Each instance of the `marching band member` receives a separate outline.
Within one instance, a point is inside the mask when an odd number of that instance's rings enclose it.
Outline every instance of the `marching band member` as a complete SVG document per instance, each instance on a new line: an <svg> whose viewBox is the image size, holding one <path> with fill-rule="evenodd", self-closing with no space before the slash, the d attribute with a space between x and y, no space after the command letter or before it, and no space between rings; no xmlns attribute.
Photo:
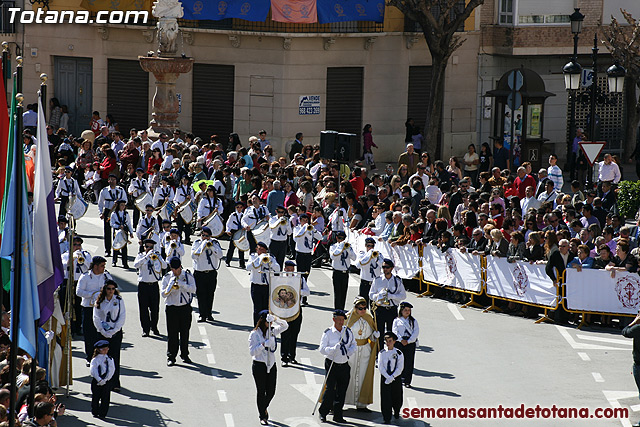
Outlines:
<svg viewBox="0 0 640 427"><path fill-rule="evenodd" d="M302 320L302 307L300 307L300 312L296 319L287 322L288 324L288 329L281 334L281 358L284 368L290 363L295 365L299 363L296 359L296 352L298 336L300 331ZM300 296L308 296L310 293L305 277L301 277L301 285ZM295 272L296 263L291 260L286 260L284 263L284 272Z"/></svg>
<svg viewBox="0 0 640 427"><path fill-rule="evenodd" d="M347 218L347 213L344 208L340 208L334 210L331 214L328 219L331 226L332 231L336 232L341 231L345 232L345 222Z"/></svg>
<svg viewBox="0 0 640 427"><path fill-rule="evenodd" d="M243 228L241 222L245 205L242 201L237 201L235 204L235 212L232 213L227 220L226 225L227 234L233 239L233 235L239 230ZM226 267L230 267L230 263L232 259L235 246L231 240L227 252L225 261ZM246 268L244 255L244 251L238 250L239 264L241 270Z"/></svg>
<svg viewBox="0 0 640 427"><path fill-rule="evenodd" d="M250 253L256 252L256 240L252 231L260 221L271 218L265 205L261 205L261 199L256 195L254 195L251 200L251 204L246 208L241 221L242 225L247 232L247 236L250 246Z"/></svg>
<svg viewBox="0 0 640 427"><path fill-rule="evenodd" d="M250 272L251 288L251 296L253 304L253 318L254 324L257 324L260 311L268 309L269 287L269 275L271 271L276 272L280 272L280 267L275 258L269 254L267 245L262 242L258 242L256 246L256 253L251 254L247 268Z"/></svg>
<svg viewBox="0 0 640 427"><path fill-rule="evenodd" d="M153 239L146 239L144 242L144 252L138 254L134 262L134 266L138 271L138 292L137 292L141 326L143 331L142 336L147 338L151 330L155 335L160 335L158 327L160 296L158 282L162 277L162 271L167 268L167 263L156 248L157 244Z"/></svg>
<svg viewBox="0 0 640 427"><path fill-rule="evenodd" d="M270 252L277 260L278 264L283 266L287 250L287 242L288 238L292 233L291 227L289 221L285 215L286 210L283 205L276 206L276 217L270 217L269 224L271 231L271 239L269 247Z"/></svg>
<svg viewBox="0 0 640 427"><path fill-rule="evenodd" d="M376 330L376 326L373 318L367 310L367 302L361 295L355 298L353 309L347 315L347 326L354 332L354 336L357 347L353 355L349 358L350 374L351 375L348 387L346 393L345 403L355 405L358 411L363 412L372 412L366 407L373 402L373 385L375 373L375 361L378 349L378 340L380 333Z"/></svg>
<svg viewBox="0 0 640 427"><path fill-rule="evenodd" d="M355 351L357 347L352 330L344 325L346 318L346 314L344 310L335 310L333 313L333 319L334 325L324 331L319 348L321 354L325 355L325 369L327 373L325 382L326 386L322 398L322 403L319 409L319 415L322 422L326 422L326 418L331 409L333 409L333 421L339 423L345 423L343 416L343 407L350 377L350 367L348 363L348 359Z"/></svg>
<svg viewBox="0 0 640 427"><path fill-rule="evenodd" d="M202 228L201 237L193 245L191 249L191 256L193 260L194 276L196 287L196 294L198 301L199 317L198 322L213 321L212 310L215 292L217 285L218 270L222 256L222 249L217 239L213 238L211 230L206 226Z"/></svg>
<svg viewBox="0 0 640 427"><path fill-rule="evenodd" d="M111 214L116 201L127 201L126 193L122 187L116 186L117 182L117 179L115 175L111 174L108 178L108 186L102 189L100 192L98 200L98 208L100 213L100 217L104 222L104 232L105 252L105 256L111 256L112 240L110 220Z"/></svg>
<svg viewBox="0 0 640 427"><path fill-rule="evenodd" d="M159 245L161 249L161 254L164 259L168 259L166 255L165 247L171 240L171 236L170 232L171 228L171 220L162 220L162 229L159 235Z"/></svg>
<svg viewBox="0 0 640 427"><path fill-rule="evenodd" d="M359 295L363 296L366 300L368 306L370 302L369 293L373 280L381 274L381 263L379 252L374 250L375 246L375 241L372 237L365 238L365 252L360 254L356 262L356 267L360 269L360 278Z"/></svg>
<svg viewBox="0 0 640 427"><path fill-rule="evenodd" d="M174 366L179 349L182 360L186 363L193 363L188 355L189 335L191 324L192 315L191 302L193 297L192 295L196 290L195 281L192 274L187 270L183 270L180 258L174 256L169 263L171 271L164 276L162 280L161 292L166 304L166 318L168 339L167 366Z"/></svg>
<svg viewBox="0 0 640 427"><path fill-rule="evenodd" d="M57 224L58 224L58 239L61 253L67 252L69 251L68 232L69 231L68 226L68 221L65 216L59 216Z"/></svg>
<svg viewBox="0 0 640 427"><path fill-rule="evenodd" d="M140 218L137 224L136 231L136 235L139 241L139 253L143 253L143 245L145 240L150 239L154 241L158 245L160 239L159 238L160 230L158 218L153 216L154 209L152 204L147 204L145 207L145 215Z"/></svg>
<svg viewBox="0 0 640 427"><path fill-rule="evenodd" d="M99 335L98 340L104 339L109 342L109 356L113 358L115 366L115 371L112 380L113 391L120 392L120 353L123 333L122 329L125 322L126 312L124 303L118 291L116 282L108 279L100 292L93 309L93 323Z"/></svg>
<svg viewBox="0 0 640 427"><path fill-rule="evenodd" d="M322 239L322 234L313 227L309 222L308 215L305 213L299 216L300 224L294 228L292 235L295 242L296 260L298 272L301 272L307 280L311 269L313 245L314 238L320 240ZM306 296L302 300L303 307L308 305Z"/></svg>
<svg viewBox="0 0 640 427"><path fill-rule="evenodd" d="M393 320L392 330L397 336L400 341L396 342L395 347L402 351L404 358L404 368L402 372L402 379L404 386L410 388L413 374L416 347L418 343L419 327L418 322L411 314L413 306L407 301L401 303L399 308L398 317Z"/></svg>
<svg viewBox="0 0 640 427"><path fill-rule="evenodd" d="M203 221L209 218L215 213L222 216L223 210L223 206L221 198L217 197L215 188L212 184L207 187L206 195L202 197L198 205L197 211L198 225L201 226Z"/></svg>
<svg viewBox="0 0 640 427"><path fill-rule="evenodd" d="M79 335L82 331L82 299L76 295L77 282L81 275L87 272L92 261L92 257L90 253L82 248L83 239L79 236L73 237L73 261L74 265L73 280L73 305L71 330L74 335ZM66 310L67 282L69 272L68 268L69 256L69 251L62 254L62 262L64 273L64 281L60 287L59 294L61 306L64 312Z"/></svg>
<svg viewBox="0 0 640 427"><path fill-rule="evenodd" d="M112 267L116 266L118 255L122 257L123 268L128 269L128 236L134 237L133 228L129 214L126 209L126 201L118 201L115 211L111 214L110 223L114 233L114 237L119 231L123 232L127 241L121 249L117 250L113 249Z"/></svg>
<svg viewBox="0 0 640 427"><path fill-rule="evenodd" d="M389 259L384 259L382 265L383 275L375 278L369 292L369 299L376 304L375 310L377 325L377 329L380 333L390 331L392 331L393 320L395 319L399 304L406 298L406 293L402 279L393 274L394 263ZM382 348L383 343L381 338L380 347Z"/></svg>
<svg viewBox="0 0 640 427"><path fill-rule="evenodd" d="M169 236L170 238L168 243L165 243L165 248L166 258L170 259L176 257L180 259L184 256L185 252L184 246L180 241L180 234L177 228L171 228L169 232Z"/></svg>
<svg viewBox="0 0 640 427"><path fill-rule="evenodd" d="M175 196L173 188L169 184L169 179L166 175L161 178L161 185L155 191L152 202L155 208L158 209L162 207L167 201L171 201Z"/></svg>
<svg viewBox="0 0 640 427"><path fill-rule="evenodd" d="M109 349L109 342L105 340L101 340L95 343L93 354L90 364L90 373L92 378L91 385L92 398L91 407L91 411L93 416L101 419L105 419L110 405L110 394L112 386L111 380L115 372L115 365L113 359L108 355Z"/></svg>
<svg viewBox="0 0 640 427"><path fill-rule="evenodd" d="M386 349L382 349L378 356L378 368L381 374L380 388L381 400L381 410L385 424L390 424L392 412L394 417L398 420L403 401L403 393L401 381L401 375L403 371L404 363L404 356L402 351L393 347L397 340L397 336L393 332L389 331L384 334L384 340L386 344Z"/></svg>
<svg viewBox="0 0 640 427"><path fill-rule="evenodd" d="M97 331L93 323L93 307L98 296L102 288L107 280L112 280L111 275L105 270L106 264L106 259L100 256L94 256L89 267L89 271L85 273L79 278L76 290L76 295L82 298L81 302L83 315L82 320L87 364L90 363L93 346L97 339Z"/></svg>
<svg viewBox="0 0 640 427"><path fill-rule="evenodd" d="M58 181L55 193L55 198L60 201L59 216L66 216L70 197L73 196L83 199L81 190L76 179L72 177L73 169L66 165L64 177Z"/></svg>
<svg viewBox="0 0 640 427"><path fill-rule="evenodd" d="M146 193L150 193L149 185L147 181L144 177L144 169L140 167L136 169L136 177L132 179L130 183L128 188L128 192L132 197L134 201L141 195ZM138 208L134 204L133 215L133 223L139 224L140 212Z"/></svg>
<svg viewBox="0 0 640 427"><path fill-rule="evenodd" d="M333 273L334 303L334 309L344 309L347 295L349 276L349 271L351 264L351 260L356 261L356 255L353 249L348 242L345 242L346 234L342 231L335 232L337 242L330 246L329 252L332 262Z"/></svg>
<svg viewBox="0 0 640 427"><path fill-rule="evenodd" d="M252 372L257 391L257 403L260 421L261 425L268 425L268 407L275 394L276 387L277 371L274 354L277 347L276 336L288 329L288 323L269 313L266 309L258 313L259 317L256 325L249 336L249 348L252 359Z"/></svg>
<svg viewBox="0 0 640 427"><path fill-rule="evenodd" d="M175 205L174 217L176 218L177 227L181 234L184 233L184 244L190 244L191 228L191 224L187 224L178 212L179 208L193 201L195 195L192 187L191 186L191 180L188 175L184 175L181 179L181 184L176 189L173 201Z"/></svg>

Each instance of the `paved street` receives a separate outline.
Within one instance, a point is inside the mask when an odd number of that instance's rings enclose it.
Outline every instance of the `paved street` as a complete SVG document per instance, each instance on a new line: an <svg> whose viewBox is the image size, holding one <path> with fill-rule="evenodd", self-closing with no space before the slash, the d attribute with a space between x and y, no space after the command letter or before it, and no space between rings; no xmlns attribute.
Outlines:
<svg viewBox="0 0 640 427"><path fill-rule="evenodd" d="M535 325L532 320L468 309L443 301L409 294L408 299L414 306L414 315L420 323L420 343L412 389L404 389L405 407L484 407L551 406L599 408L630 407L631 422L640 420L640 403L631 372L631 343L614 330L579 330L547 324ZM112 402L107 421L94 420L90 412L90 375L84 364L83 341L74 341L74 381L69 398L60 398L67 406L67 413L58 421L61 427L93 425L146 426L211 426L242 427L259 425L248 345L248 337L252 321L248 274L233 263L234 268L221 267L214 306L215 323L196 324L195 300L191 339L193 365L166 366L166 336L143 338L138 316L135 271L112 268L110 258L106 267L118 282L127 310L122 356L122 393L112 393ZM311 289L310 306L305 308L297 358L302 364L296 367L282 368L278 360L278 379L276 395L269 409L270 419L275 426L318 426L319 420L311 414L323 380L323 358L317 350L323 330L331 325L331 270L312 270L309 283ZM412 419L393 421L402 426L501 425L561 426L565 425L630 426L629 420L478 420ZM103 256L102 227L95 206L90 206L88 214L78 223L78 232L85 240L85 249ZM349 408L344 415L353 425L368 426L380 424L378 378L376 374L374 412L366 415ZM357 292L357 280L353 275L347 301L352 301ZM166 334L164 310L161 306L160 332ZM191 268L188 246L183 263ZM130 265L138 245L130 245Z"/></svg>

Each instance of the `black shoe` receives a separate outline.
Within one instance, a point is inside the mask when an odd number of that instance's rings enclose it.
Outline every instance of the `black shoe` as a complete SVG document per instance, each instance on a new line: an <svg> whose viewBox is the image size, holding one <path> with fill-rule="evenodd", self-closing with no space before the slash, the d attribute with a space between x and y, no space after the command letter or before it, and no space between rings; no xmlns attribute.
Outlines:
<svg viewBox="0 0 640 427"><path fill-rule="evenodd" d="M188 356L186 357L182 357L182 361L187 364L193 364L193 362Z"/></svg>
<svg viewBox="0 0 640 427"><path fill-rule="evenodd" d="M399 416L399 412L395 412L393 416L394 416L395 419L399 419L400 415Z"/></svg>
<svg viewBox="0 0 640 427"><path fill-rule="evenodd" d="M161 335L158 329L153 329L153 334L158 336Z"/></svg>
<svg viewBox="0 0 640 427"><path fill-rule="evenodd" d="M117 266L116 262L113 262L111 266L115 268L116 266L117 268Z"/></svg>
<svg viewBox="0 0 640 427"><path fill-rule="evenodd" d="M243 263L241 263L239 267L242 269L246 269L246 265Z"/></svg>
<svg viewBox="0 0 640 427"><path fill-rule="evenodd" d="M337 423L347 423L347 421L342 417L335 417L334 415L333 421Z"/></svg>
<svg viewBox="0 0 640 427"><path fill-rule="evenodd" d="M129 265L127 264L123 264L123 268L125 269L129 269Z"/></svg>
<svg viewBox="0 0 640 427"><path fill-rule="evenodd" d="M225 265L227 268L230 268L230 263L228 262L226 262Z"/></svg>
<svg viewBox="0 0 640 427"><path fill-rule="evenodd" d="M301 306L305 307L309 306L309 303L305 301L301 303Z"/></svg>
<svg viewBox="0 0 640 427"><path fill-rule="evenodd" d="M205 319L208 321L213 322L214 320L215 319L211 316L209 316Z"/></svg>
<svg viewBox="0 0 640 427"><path fill-rule="evenodd" d="M182 242L184 246L185 245L191 245L191 241L190 240L186 240Z"/></svg>
<svg viewBox="0 0 640 427"><path fill-rule="evenodd" d="M114 392L119 393L121 391L121 387L114 387L113 390Z"/></svg>
<svg viewBox="0 0 640 427"><path fill-rule="evenodd" d="M404 383L404 387L407 388L412 388L411 384L406 383L405 385Z"/></svg>
<svg viewBox="0 0 640 427"><path fill-rule="evenodd" d="M177 362L173 359L168 359L167 362L167 366L169 366L170 367L175 365L176 363Z"/></svg>
<svg viewBox="0 0 640 427"><path fill-rule="evenodd" d="M294 365L298 365L300 363L295 359L290 359L289 362L290 363Z"/></svg>
<svg viewBox="0 0 640 427"><path fill-rule="evenodd" d="M265 426L269 425L268 422L269 421L265 419L261 419L260 422L260 424Z"/></svg>
<svg viewBox="0 0 640 427"><path fill-rule="evenodd" d="M391 421L389 420L384 420L383 424L387 425L385 424L391 424Z"/></svg>
<svg viewBox="0 0 640 427"><path fill-rule="evenodd" d="M372 412L369 408L365 407L359 407L355 410L357 410L357 412L369 413L373 413Z"/></svg>
<svg viewBox="0 0 640 427"><path fill-rule="evenodd" d="M205 318L201 317L199 319L198 317L197 323L202 323L206 321Z"/></svg>
<svg viewBox="0 0 640 427"><path fill-rule="evenodd" d="M320 420L322 423L326 423L327 422L327 418L326 415L324 415L320 414L319 416Z"/></svg>
<svg viewBox="0 0 640 427"><path fill-rule="evenodd" d="M111 255L109 251L105 252L105 257L110 257Z"/></svg>
<svg viewBox="0 0 640 427"><path fill-rule="evenodd" d="M148 337L150 336L149 332L143 332L142 335L142 337Z"/></svg>
<svg viewBox="0 0 640 427"><path fill-rule="evenodd" d="M282 366L284 367L288 367L289 366L289 362L287 360L283 360L282 362Z"/></svg>

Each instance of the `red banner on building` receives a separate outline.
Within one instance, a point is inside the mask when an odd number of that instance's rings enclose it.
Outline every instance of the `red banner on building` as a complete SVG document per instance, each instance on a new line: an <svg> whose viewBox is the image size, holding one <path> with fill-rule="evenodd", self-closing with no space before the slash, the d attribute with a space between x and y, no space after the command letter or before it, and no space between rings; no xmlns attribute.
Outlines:
<svg viewBox="0 0 640 427"><path fill-rule="evenodd" d="M316 0L271 0L272 20L280 22L299 23L313 23L317 22L317 17Z"/></svg>

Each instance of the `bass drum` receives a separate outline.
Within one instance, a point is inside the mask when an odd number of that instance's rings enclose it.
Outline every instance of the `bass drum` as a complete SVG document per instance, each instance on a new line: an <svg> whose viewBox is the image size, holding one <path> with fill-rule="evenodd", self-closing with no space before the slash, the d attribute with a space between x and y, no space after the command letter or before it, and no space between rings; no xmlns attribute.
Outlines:
<svg viewBox="0 0 640 427"><path fill-rule="evenodd" d="M249 242L247 238L246 230L242 229L237 231L233 234L232 239L233 243L239 250L244 252L249 251L250 247Z"/></svg>
<svg viewBox="0 0 640 427"><path fill-rule="evenodd" d="M193 221L195 209L194 211L193 206L193 202L191 202L186 204L181 208L180 208L178 212L181 217L186 224L191 224L192 220Z"/></svg>
<svg viewBox="0 0 640 427"><path fill-rule="evenodd" d="M88 208L88 203L74 195L69 201L68 212L72 215L75 220L77 220L84 216Z"/></svg>
<svg viewBox="0 0 640 427"><path fill-rule="evenodd" d="M143 193L136 198L135 203L136 208L141 212L144 213L146 212L146 205L148 204L152 204L153 200L153 199L150 193Z"/></svg>
<svg viewBox="0 0 640 427"><path fill-rule="evenodd" d="M253 230L253 234L255 238L256 242L262 242L269 246L271 239L271 232L268 220L263 220L258 222Z"/></svg>
<svg viewBox="0 0 640 427"><path fill-rule="evenodd" d="M173 213L174 213L175 209L175 204L171 201L167 201L164 206L160 208L159 216L160 216L162 220L167 220L171 221Z"/></svg>
<svg viewBox="0 0 640 427"><path fill-rule="evenodd" d="M217 213L214 213L207 222L201 225L206 226L211 230L213 237L219 237L224 231L224 226L222 221L220 217Z"/></svg>
<svg viewBox="0 0 640 427"><path fill-rule="evenodd" d="M129 242L127 238L127 234L122 230L118 230L115 234L114 238L113 239L112 248L115 250L119 250L126 246Z"/></svg>

